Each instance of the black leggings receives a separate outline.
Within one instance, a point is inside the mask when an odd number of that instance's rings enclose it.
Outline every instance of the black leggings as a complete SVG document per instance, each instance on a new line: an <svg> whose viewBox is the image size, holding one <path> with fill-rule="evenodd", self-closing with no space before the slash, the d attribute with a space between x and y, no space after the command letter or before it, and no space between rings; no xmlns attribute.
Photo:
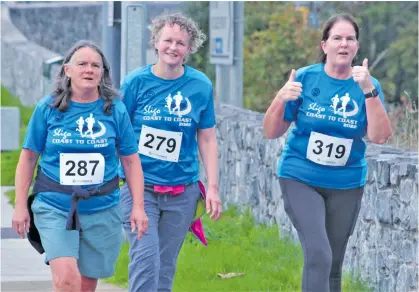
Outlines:
<svg viewBox="0 0 419 292"><path fill-rule="evenodd" d="M342 266L348 239L353 232L360 209L363 192L363 187L343 190L318 188L310 186L292 179L280 178L280 184L283 197L285 210L298 233L304 256L304 265L302 283L302 292L341 292L341 282Z"/></svg>

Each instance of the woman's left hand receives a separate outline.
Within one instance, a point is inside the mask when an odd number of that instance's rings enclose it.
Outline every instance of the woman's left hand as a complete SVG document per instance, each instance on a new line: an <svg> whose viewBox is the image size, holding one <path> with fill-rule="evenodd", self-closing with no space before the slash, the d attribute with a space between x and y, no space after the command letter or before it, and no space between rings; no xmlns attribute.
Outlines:
<svg viewBox="0 0 419 292"><path fill-rule="evenodd" d="M138 234L137 239L140 239L145 233L148 228L148 218L146 213L143 207L138 206L134 206L132 210L130 219L131 223L131 231L134 232L137 228L138 230Z"/></svg>
<svg viewBox="0 0 419 292"><path fill-rule="evenodd" d="M364 59L362 65L363 66L354 66L352 69L352 76L354 80L358 83L362 90L366 93L370 92L374 87L373 82L372 84L370 73L368 69L368 59Z"/></svg>
<svg viewBox="0 0 419 292"><path fill-rule="evenodd" d="M213 221L217 221L221 216L222 212L222 203L219 197L218 190L213 188L209 188L206 197L206 209L207 213L211 213L210 217Z"/></svg>

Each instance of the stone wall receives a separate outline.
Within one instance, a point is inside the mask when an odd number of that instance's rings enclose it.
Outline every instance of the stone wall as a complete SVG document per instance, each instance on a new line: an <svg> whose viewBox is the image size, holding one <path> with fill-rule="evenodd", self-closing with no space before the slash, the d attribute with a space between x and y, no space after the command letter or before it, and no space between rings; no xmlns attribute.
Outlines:
<svg viewBox="0 0 419 292"><path fill-rule="evenodd" d="M406 152L386 146L368 144L367 156L369 169L360 214L353 235L349 241L343 269L354 274L359 272L362 279L368 282L376 292L398 292L417 291L418 267L417 261L418 243L418 153ZM264 139L262 124L263 115L223 104L217 116L217 137L219 146L220 192L225 205L235 205L242 209L250 208L257 222L268 224L278 224L281 234L297 240L297 235L283 208L282 195L276 173L277 165L286 137L273 140Z"/></svg>

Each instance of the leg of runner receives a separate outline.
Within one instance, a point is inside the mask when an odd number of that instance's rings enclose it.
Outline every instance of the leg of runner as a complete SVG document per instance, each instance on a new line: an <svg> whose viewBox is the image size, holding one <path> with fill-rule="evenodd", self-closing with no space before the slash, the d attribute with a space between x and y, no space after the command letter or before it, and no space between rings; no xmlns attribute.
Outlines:
<svg viewBox="0 0 419 292"><path fill-rule="evenodd" d="M172 286L176 268L177 258L196 211L197 203L201 196L199 187L197 183L185 186L185 192L175 196L165 195L160 195L160 200L162 212L161 219L159 223L160 253L160 266L158 290L160 292L168 292L172 291Z"/></svg>
<svg viewBox="0 0 419 292"><path fill-rule="evenodd" d="M329 292L329 278L332 262L332 253L326 231L325 220L326 215L324 198L310 186L292 179L288 179L280 178L280 184L283 197L285 210L298 233L304 256L304 265L302 283L302 292Z"/></svg>
<svg viewBox="0 0 419 292"><path fill-rule="evenodd" d="M125 233L130 244L130 250L129 254L130 258L129 269L129 292L140 292L157 291L160 264L159 247L158 226L160 217L160 213L158 201L159 197L153 193L153 189L146 186L144 190L144 196L145 212L147 213L149 224L147 231L140 240L137 239L138 231L131 232L131 226L130 219L132 207L132 198L127 185L126 182L121 188L121 207L123 211L123 222Z"/></svg>
<svg viewBox="0 0 419 292"><path fill-rule="evenodd" d="M361 206L361 204L363 193L363 187L344 190L318 189L326 198L326 225L327 233L332 251L332 264L330 276L330 292L340 292L342 283L341 277L342 273L342 266L346 249L347 243L354 230Z"/></svg>

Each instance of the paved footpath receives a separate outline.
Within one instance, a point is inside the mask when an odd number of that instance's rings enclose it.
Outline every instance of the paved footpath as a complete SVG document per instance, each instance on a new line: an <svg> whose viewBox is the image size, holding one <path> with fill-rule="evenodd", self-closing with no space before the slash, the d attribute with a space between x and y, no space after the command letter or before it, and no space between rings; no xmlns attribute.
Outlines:
<svg viewBox="0 0 419 292"><path fill-rule="evenodd" d="M51 275L49 267L44 262L44 255L40 255L29 243L27 239L22 239L11 229L11 222L13 209L8 200L4 193L14 188L1 186L1 191L1 240L0 244L1 248L0 261L1 261L0 276L1 282L0 291L5 292L52 292ZM99 281L97 292L126 292L127 290L107 283L103 281Z"/></svg>

